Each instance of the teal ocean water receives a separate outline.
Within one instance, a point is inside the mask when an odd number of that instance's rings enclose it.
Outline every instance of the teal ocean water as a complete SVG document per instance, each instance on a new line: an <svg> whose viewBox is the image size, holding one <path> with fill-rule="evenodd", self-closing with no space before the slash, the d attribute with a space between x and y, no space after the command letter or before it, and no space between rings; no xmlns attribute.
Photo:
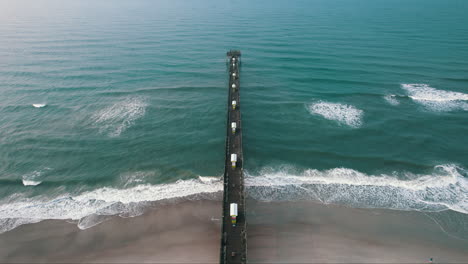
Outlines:
<svg viewBox="0 0 468 264"><path fill-rule="evenodd" d="M241 72L245 167L249 197L269 201L292 200L312 200L358 207L445 212L438 220L444 228L461 237L468 237L468 28L468 1L416 0L282 1L211 0L65 1L7 1L0 2L0 232L8 231L20 225L48 219L74 220L83 229L101 222L109 215L137 216L156 203L170 199L219 199L223 171L227 85L226 50L239 48L243 53Z"/></svg>

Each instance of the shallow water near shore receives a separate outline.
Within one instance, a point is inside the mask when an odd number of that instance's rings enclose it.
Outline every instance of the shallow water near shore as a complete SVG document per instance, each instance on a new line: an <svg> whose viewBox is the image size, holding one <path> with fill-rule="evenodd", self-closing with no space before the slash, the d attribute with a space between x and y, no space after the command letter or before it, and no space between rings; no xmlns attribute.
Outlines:
<svg viewBox="0 0 468 264"><path fill-rule="evenodd" d="M468 123L468 59L468 19L464 12L468 7L467 1L369 1L244 1L228 2L207 0L197 1L42 1L1 1L0 9L0 232L7 232L25 224L53 219L73 221L81 229L91 228L112 216L138 216L146 212L149 205L166 200L216 199L222 188L220 177L223 173L227 72L224 53L233 47L242 51L241 81L246 183L249 197L259 201L289 201L306 200L359 208L375 208L441 214L433 219L449 233L466 240L468 205Z"/></svg>

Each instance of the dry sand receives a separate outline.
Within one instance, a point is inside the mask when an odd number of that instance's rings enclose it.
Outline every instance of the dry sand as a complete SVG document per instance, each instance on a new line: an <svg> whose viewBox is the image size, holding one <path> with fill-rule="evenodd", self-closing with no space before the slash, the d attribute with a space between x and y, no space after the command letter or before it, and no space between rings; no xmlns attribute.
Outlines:
<svg viewBox="0 0 468 264"><path fill-rule="evenodd" d="M422 213L384 210L355 209L338 206L316 204L311 202L260 203L254 201L248 201L248 255L249 263L349 263L353 262L410 263L426 263L431 256L435 262L468 262L468 241L454 238L444 233L436 223ZM102 262L139 263L143 262L166 263L217 263L219 255L220 223L217 219L221 212L221 203L212 201L189 201L181 203L164 205L148 211L145 215L132 218L115 217L101 224L85 230L79 230L76 225L62 221L46 221L35 224L25 225L6 233L0 235L0 262Z"/></svg>

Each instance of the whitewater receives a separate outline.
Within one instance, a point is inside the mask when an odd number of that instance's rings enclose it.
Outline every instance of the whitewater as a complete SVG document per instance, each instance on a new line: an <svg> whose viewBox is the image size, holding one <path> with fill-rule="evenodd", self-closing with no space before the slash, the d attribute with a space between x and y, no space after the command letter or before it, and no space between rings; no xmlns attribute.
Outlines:
<svg viewBox="0 0 468 264"><path fill-rule="evenodd" d="M260 201L289 201L308 200L326 203L347 205L360 208L382 208L400 210L413 210L427 212L436 212L446 210L451 210L468 215L468 180L464 177L468 172L455 164L435 166L431 174L415 174L407 172L394 172L390 174L370 175L348 168L338 168L320 171L313 169L306 170L299 173L292 173L288 165L280 169L264 168L259 175L246 175L247 196ZM152 205L159 202L206 199L220 200L223 185L221 177L201 177L190 180L180 180L174 183L155 185L142 183L130 188L117 188L105 187L74 196L64 195L52 198L45 195L28 199L17 195L0 200L0 232L5 232L24 224L50 219L75 220L80 229L86 229L107 220L106 216L116 215L130 217L141 215ZM394 178L397 173L404 179Z"/></svg>
<svg viewBox="0 0 468 264"><path fill-rule="evenodd" d="M459 6L430 0L421 5L415 2L390 4L385 1L370 1L358 6L351 1L301 1L291 5L281 1L207 1L120 1L125 7L105 1L46 1L25 11L20 1L0 1L0 39L0 231L4 232L26 224L52 219L68 221L85 230L110 218L137 216L160 204L196 199L220 200L224 167L227 85L226 50L242 50L241 82L242 92L241 102L244 155L243 165L249 199L266 202L303 200L361 208L378 208L422 212L432 215L438 212L467 216L468 121L468 47L465 43L468 18Z"/></svg>

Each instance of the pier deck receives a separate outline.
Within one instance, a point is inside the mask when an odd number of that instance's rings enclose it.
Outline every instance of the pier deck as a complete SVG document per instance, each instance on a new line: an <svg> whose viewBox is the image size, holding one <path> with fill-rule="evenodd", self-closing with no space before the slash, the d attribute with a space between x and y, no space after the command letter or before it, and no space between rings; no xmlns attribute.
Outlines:
<svg viewBox="0 0 468 264"><path fill-rule="evenodd" d="M237 263L246 263L246 229L245 206L242 141L242 131L240 94L240 79L239 72L241 51L229 51L227 54L229 72L227 130L226 143L224 183L222 230L220 261L221 264ZM230 208L231 203L238 203L238 211L237 222L235 226L231 223ZM237 154L236 168L232 167L231 158L231 154ZM237 127L235 133L232 132L231 122L236 122ZM235 110L232 105L232 100L237 102Z"/></svg>

